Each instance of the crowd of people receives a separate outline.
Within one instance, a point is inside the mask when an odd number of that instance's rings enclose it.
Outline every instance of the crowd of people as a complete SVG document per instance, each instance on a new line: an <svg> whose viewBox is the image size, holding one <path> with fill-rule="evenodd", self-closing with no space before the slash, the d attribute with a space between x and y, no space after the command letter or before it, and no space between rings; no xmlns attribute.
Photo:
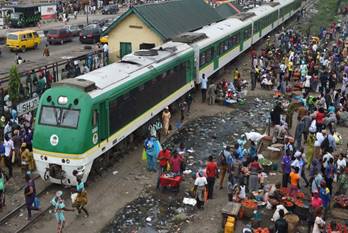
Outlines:
<svg viewBox="0 0 348 233"><path fill-rule="evenodd" d="M277 184L266 184L268 160L257 153L257 146L262 137L256 140L244 135L232 146L226 146L219 155L212 155L208 157L206 164L202 164L195 175L194 192L198 209L203 209L206 200L213 197L215 181L219 179L219 189L227 187L228 201L240 202L256 197L259 190L263 190L265 200L269 209L274 209L278 216L273 219L275 232L287 232L288 224L285 220L285 216L289 211L282 205L284 198L291 198L296 199L300 193L310 197L307 220L308 224L308 232L321 233L328 224L333 233L338 224L334 221L328 222L333 201L336 197L348 195L348 184L347 151L338 148L343 142L343 138L337 130L338 126L348 127L348 45L347 41L348 23L339 21L326 28L321 29L319 35L314 37L306 36L292 29L284 30L276 36L274 41L270 36L266 41L267 47L258 52L255 50L251 51L251 90L255 90L259 82L260 87L274 92L275 105L270 113L271 129L271 143L278 146L278 150L281 155L276 163L280 165L281 175ZM229 91L240 92L242 88L241 76L237 68L231 82L223 81L217 84L209 83L204 74L201 78L200 86L203 102L214 103L221 88L224 98ZM187 153L182 143L179 150L170 151L168 147L158 152L158 158L155 154L151 170L155 170L156 157L160 162L160 174L170 171L178 175L183 175ZM165 109L162 116L165 135L168 135L170 115L169 109Z"/></svg>

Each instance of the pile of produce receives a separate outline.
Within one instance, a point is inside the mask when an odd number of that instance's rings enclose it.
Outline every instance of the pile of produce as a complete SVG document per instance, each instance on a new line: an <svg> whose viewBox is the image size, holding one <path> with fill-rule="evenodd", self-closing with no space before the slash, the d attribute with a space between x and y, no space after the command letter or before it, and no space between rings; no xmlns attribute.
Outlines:
<svg viewBox="0 0 348 233"><path fill-rule="evenodd" d="M254 233L270 233L269 229L268 228L264 228L258 227L260 228L254 229Z"/></svg>
<svg viewBox="0 0 348 233"><path fill-rule="evenodd" d="M268 160L264 158L261 158L261 159L257 161L263 166L271 166L272 165L272 161Z"/></svg>
<svg viewBox="0 0 348 233"><path fill-rule="evenodd" d="M296 206L300 207L304 207L304 205L303 201L302 201L298 199L294 199L293 202Z"/></svg>
<svg viewBox="0 0 348 233"><path fill-rule="evenodd" d="M300 199L304 199L305 195L303 192L297 192L296 195L297 198Z"/></svg>
<svg viewBox="0 0 348 233"><path fill-rule="evenodd" d="M344 233L347 233L348 231L348 227L347 225L337 224L336 225L336 231ZM332 229L331 224L327 224L327 233L331 233L332 231Z"/></svg>
<svg viewBox="0 0 348 233"><path fill-rule="evenodd" d="M335 202L340 206L344 208L347 208L348 206L348 196L346 195L338 195L340 196L335 196L334 199Z"/></svg>
<svg viewBox="0 0 348 233"><path fill-rule="evenodd" d="M245 199L247 200L243 200L241 203L242 206L247 208L250 209L256 209L257 207L257 202L254 201L249 199Z"/></svg>
<svg viewBox="0 0 348 233"><path fill-rule="evenodd" d="M288 196L289 194L289 189L286 187L282 187L279 189L281 194L283 195L281 196Z"/></svg>
<svg viewBox="0 0 348 233"><path fill-rule="evenodd" d="M283 203L285 207L293 207L295 205L299 207L304 207L304 202L301 200L296 198L288 197L283 197L282 199L282 203Z"/></svg>

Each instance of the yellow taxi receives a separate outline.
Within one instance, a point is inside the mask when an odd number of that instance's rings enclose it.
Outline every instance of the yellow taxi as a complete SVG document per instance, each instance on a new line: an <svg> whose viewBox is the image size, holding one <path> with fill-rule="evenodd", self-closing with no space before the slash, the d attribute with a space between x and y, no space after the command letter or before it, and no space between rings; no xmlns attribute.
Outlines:
<svg viewBox="0 0 348 233"><path fill-rule="evenodd" d="M36 48L40 45L41 41L41 39L37 32L32 30L27 30L23 31L13 32L7 34L6 42L6 46L12 51L13 50L20 50L23 52L30 48Z"/></svg>
<svg viewBox="0 0 348 233"><path fill-rule="evenodd" d="M100 43L103 44L108 44L108 36L104 36L100 37Z"/></svg>

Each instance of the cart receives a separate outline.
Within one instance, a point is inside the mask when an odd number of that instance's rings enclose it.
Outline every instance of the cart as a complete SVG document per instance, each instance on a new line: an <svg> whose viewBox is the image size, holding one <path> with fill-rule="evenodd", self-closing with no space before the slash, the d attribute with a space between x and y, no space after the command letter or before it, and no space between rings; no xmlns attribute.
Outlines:
<svg viewBox="0 0 348 233"><path fill-rule="evenodd" d="M180 184L182 180L182 176L181 175L175 176L171 176L164 173L164 174L161 175L160 178L159 182L161 190L164 190L162 189L167 188L173 190L177 192L179 191Z"/></svg>

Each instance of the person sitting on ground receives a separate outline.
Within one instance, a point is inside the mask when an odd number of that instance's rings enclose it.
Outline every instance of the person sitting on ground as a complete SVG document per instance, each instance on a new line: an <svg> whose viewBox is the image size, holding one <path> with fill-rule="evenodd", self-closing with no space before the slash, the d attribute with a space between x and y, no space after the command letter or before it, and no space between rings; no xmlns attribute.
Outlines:
<svg viewBox="0 0 348 233"><path fill-rule="evenodd" d="M280 191L281 185L282 184L278 183L275 186L275 190L269 194L269 198L268 200L269 202L273 207L278 205L278 203L279 205L282 199L282 195Z"/></svg>
<svg viewBox="0 0 348 233"><path fill-rule="evenodd" d="M279 212L279 219L275 221L275 232L280 233L287 233L288 231L288 224L286 220L284 218L285 215L284 210L280 209Z"/></svg>

